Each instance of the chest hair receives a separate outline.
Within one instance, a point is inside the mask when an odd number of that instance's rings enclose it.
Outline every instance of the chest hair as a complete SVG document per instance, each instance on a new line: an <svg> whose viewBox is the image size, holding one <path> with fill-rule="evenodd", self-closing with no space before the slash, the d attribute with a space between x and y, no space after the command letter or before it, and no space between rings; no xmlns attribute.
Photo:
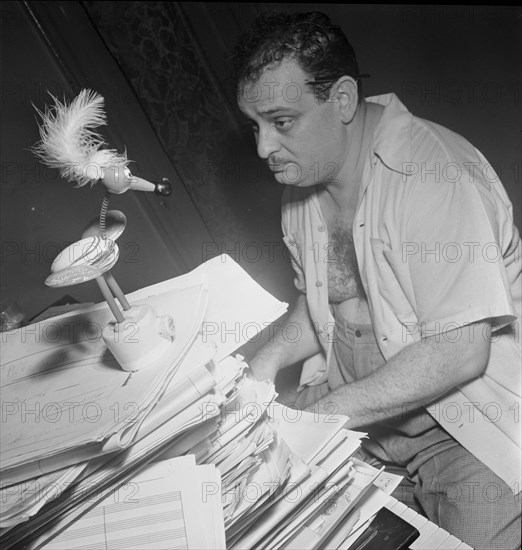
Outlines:
<svg viewBox="0 0 522 550"><path fill-rule="evenodd" d="M328 281L329 301L332 303L339 303L352 298L366 298L358 269L352 232L348 224L337 221L333 223L329 233L328 252L327 256L328 266Z"/></svg>

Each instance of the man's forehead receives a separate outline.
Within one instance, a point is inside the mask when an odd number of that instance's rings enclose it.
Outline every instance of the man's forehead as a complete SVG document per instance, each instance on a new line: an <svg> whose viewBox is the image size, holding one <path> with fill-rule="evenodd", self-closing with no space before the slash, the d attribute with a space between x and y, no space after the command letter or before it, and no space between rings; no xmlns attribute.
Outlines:
<svg viewBox="0 0 522 550"><path fill-rule="evenodd" d="M249 81L241 83L238 92L238 101L239 105L245 107L255 104L256 108L267 109L273 109L276 104L283 106L294 105L299 102L305 96L313 93L313 91L306 83L308 76L294 60L284 60L276 66L269 66L264 69L258 79L254 81Z"/></svg>

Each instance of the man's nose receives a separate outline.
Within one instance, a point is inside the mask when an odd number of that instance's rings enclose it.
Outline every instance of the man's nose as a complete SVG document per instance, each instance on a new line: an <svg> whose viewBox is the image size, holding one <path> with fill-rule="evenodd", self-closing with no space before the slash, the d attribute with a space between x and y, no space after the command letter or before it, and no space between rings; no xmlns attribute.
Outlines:
<svg viewBox="0 0 522 550"><path fill-rule="evenodd" d="M257 137L257 152L259 157L264 160L268 160L271 155L278 152L280 147L277 137L274 132L272 128L260 128Z"/></svg>

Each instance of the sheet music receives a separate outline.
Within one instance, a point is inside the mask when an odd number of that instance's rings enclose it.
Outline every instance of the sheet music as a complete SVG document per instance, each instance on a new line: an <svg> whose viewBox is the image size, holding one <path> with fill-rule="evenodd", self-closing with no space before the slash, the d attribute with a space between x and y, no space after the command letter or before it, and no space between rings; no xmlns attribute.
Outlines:
<svg viewBox="0 0 522 550"><path fill-rule="evenodd" d="M111 550L131 548L135 550L147 549L151 550L172 549L187 550L191 548L206 549L225 549L225 543L222 514L220 518L220 479L217 470L211 466L196 466L193 455L155 463L98 504L84 516L46 545L46 550Z"/></svg>

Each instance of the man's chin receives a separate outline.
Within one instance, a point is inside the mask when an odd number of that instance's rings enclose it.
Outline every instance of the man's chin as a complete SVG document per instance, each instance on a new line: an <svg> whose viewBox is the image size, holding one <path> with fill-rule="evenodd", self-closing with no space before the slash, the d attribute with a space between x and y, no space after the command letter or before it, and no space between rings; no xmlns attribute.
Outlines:
<svg viewBox="0 0 522 550"><path fill-rule="evenodd" d="M280 174L274 174L276 181L281 184L286 186L299 187L310 187L316 184L313 182L309 182L303 179L293 180L286 178Z"/></svg>
<svg viewBox="0 0 522 550"><path fill-rule="evenodd" d="M300 186L304 183L302 178L297 178L293 179L289 178L287 173L284 169L283 171L274 172L273 175L277 182L283 185L292 186Z"/></svg>

